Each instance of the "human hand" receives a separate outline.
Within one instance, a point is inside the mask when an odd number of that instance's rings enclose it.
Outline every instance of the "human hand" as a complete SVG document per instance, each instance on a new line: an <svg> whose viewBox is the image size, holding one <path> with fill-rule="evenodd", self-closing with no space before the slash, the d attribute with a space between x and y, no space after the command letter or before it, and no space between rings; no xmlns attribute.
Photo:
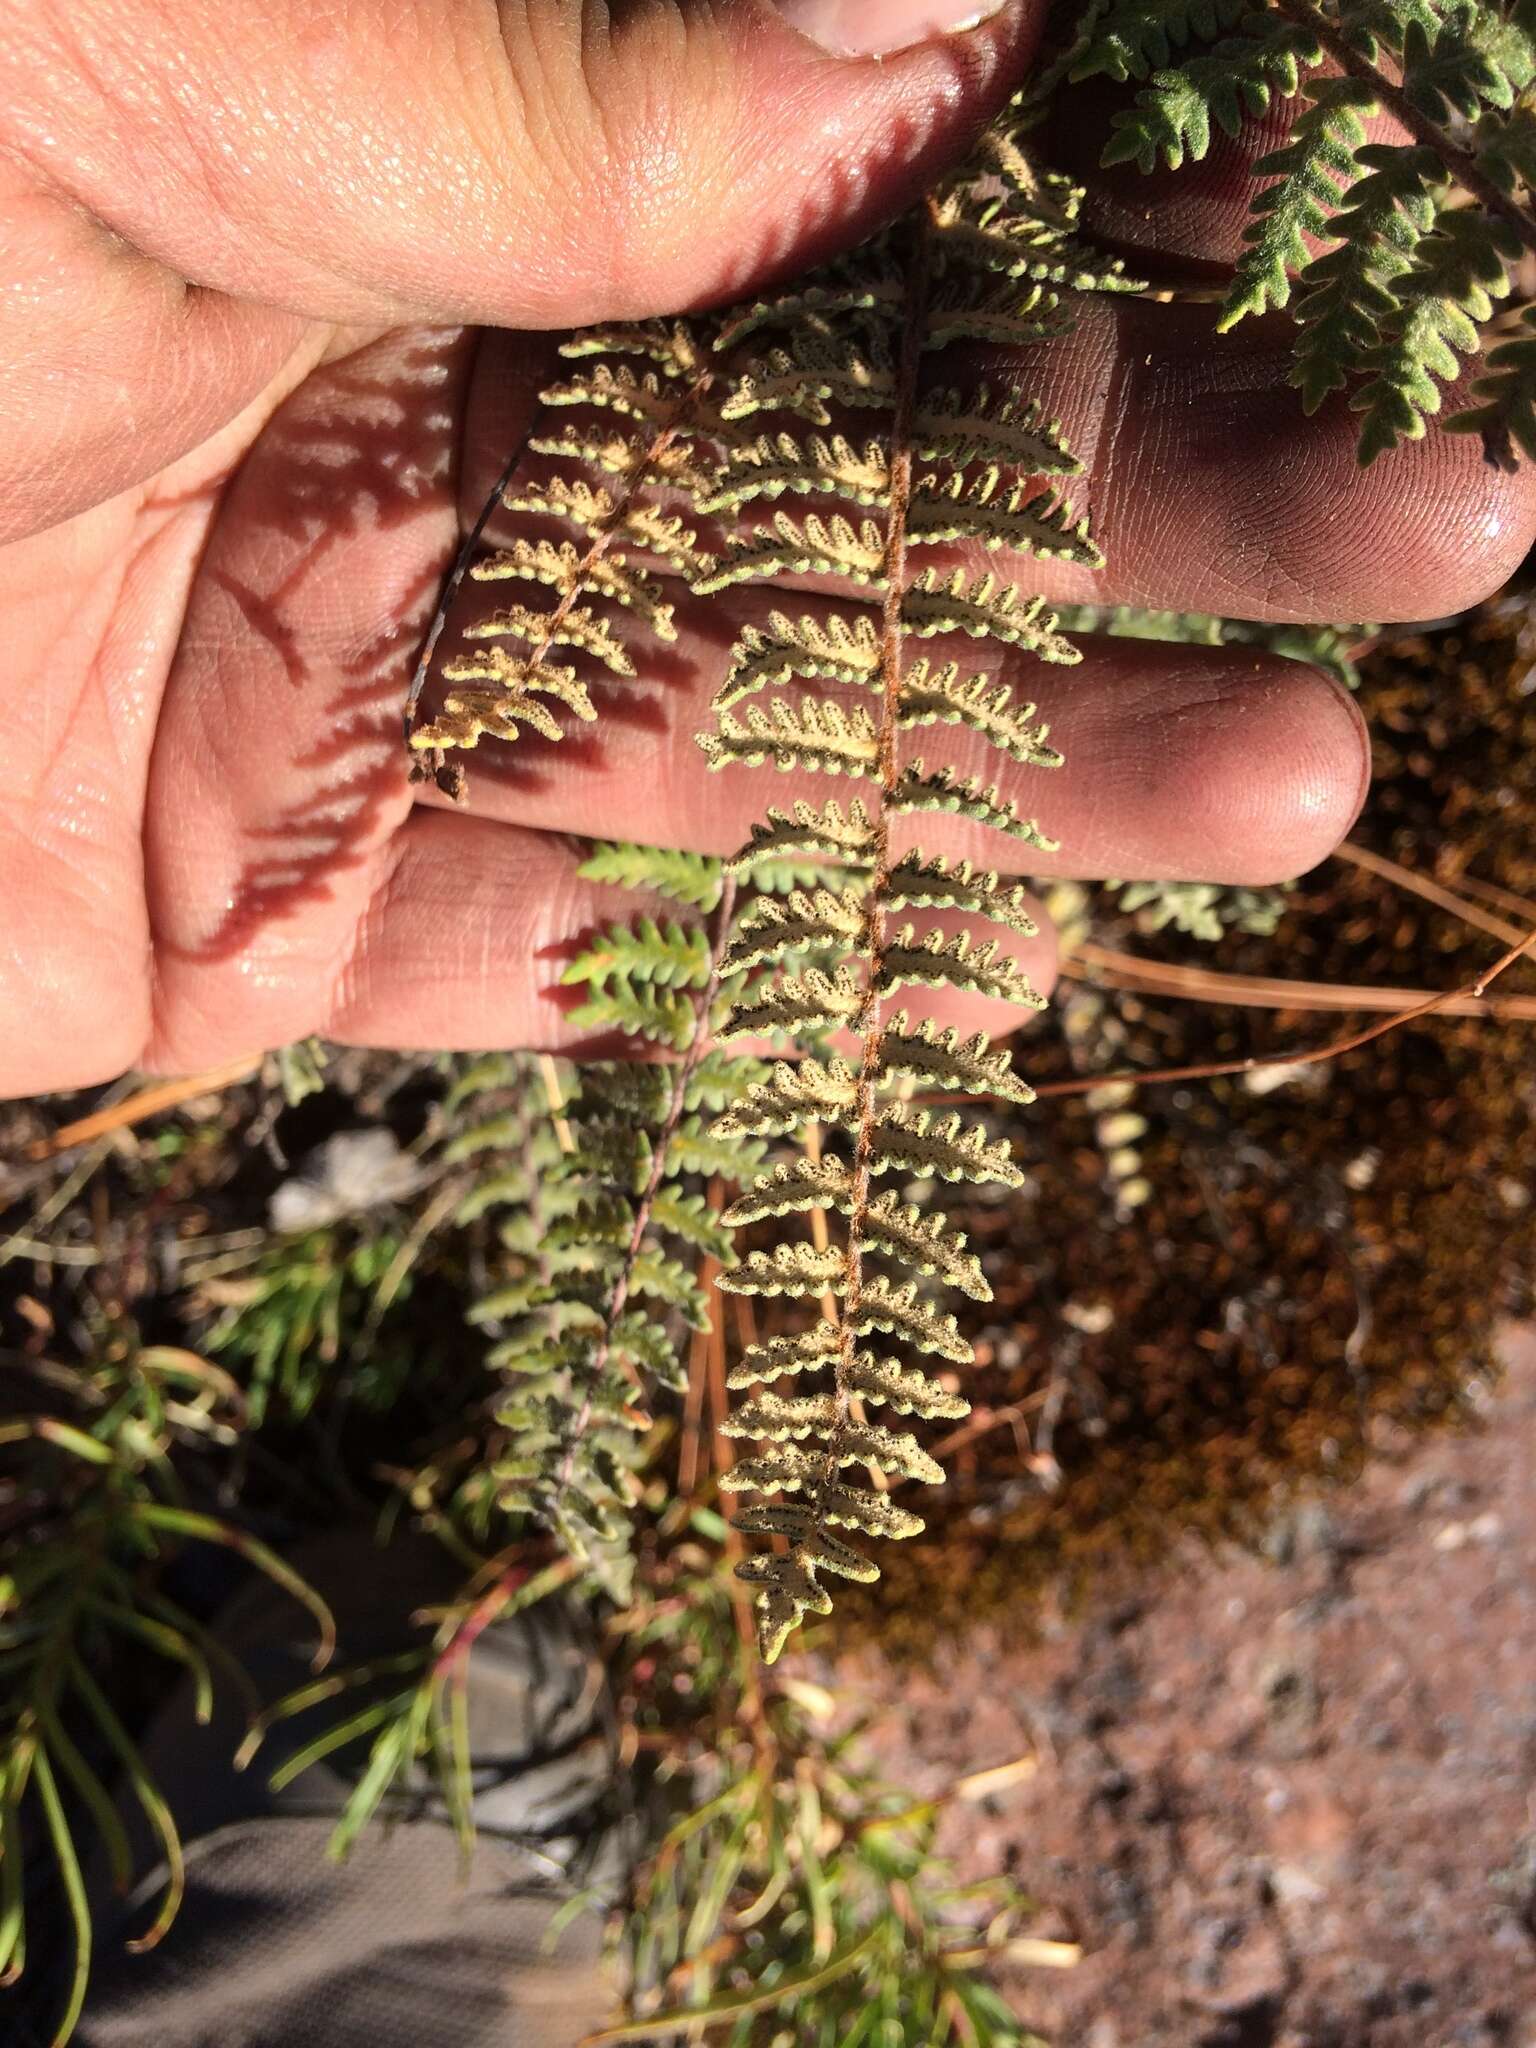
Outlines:
<svg viewBox="0 0 1536 2048"><path fill-rule="evenodd" d="M10 797L0 824L0 872L9 910L0 959L0 1092L84 1085L132 1065L189 1070L316 1032L363 1045L568 1045L554 983L572 935L619 910L617 894L579 881L573 832L727 850L746 837L757 778L708 775L691 739L725 656L730 620L688 613L664 674L641 676L592 740L477 754L466 813L406 785L398 706L444 570L516 434L550 345L518 332L712 302L845 244L918 191L1006 92L1038 28L1039 7L1014 0L982 27L884 58L825 55L759 0L615 7L376 0L340 11L240 0L24 0L0 53L0 642L11 649ZM1208 309L1127 302L1090 306L1072 338L985 365L992 382L1027 380L1087 461L1081 491L1111 561L1103 575L1042 564L1048 594L1280 618L1421 616L1470 603L1505 577L1536 532L1536 490L1484 467L1473 444L1439 435L1360 474L1343 405L1303 419L1272 328L1217 341ZM1257 882L1305 870L1350 827L1369 762L1359 715L1327 679L1251 651L1168 648L1098 642L1078 669L1028 675L1069 766L1017 792L1063 844L1062 871ZM1123 233L1148 251L1226 258L1252 152L1220 162L1186 195L1127 210ZM932 27L945 0L848 0L844 22ZM785 0L801 23L831 24L839 0ZM1050 980L1050 941L1021 948L1037 983Z"/></svg>

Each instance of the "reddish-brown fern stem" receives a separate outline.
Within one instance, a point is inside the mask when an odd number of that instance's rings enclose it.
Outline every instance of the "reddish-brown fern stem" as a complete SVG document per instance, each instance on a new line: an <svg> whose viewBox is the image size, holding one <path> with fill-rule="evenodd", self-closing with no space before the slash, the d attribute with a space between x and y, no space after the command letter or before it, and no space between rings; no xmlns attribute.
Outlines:
<svg viewBox="0 0 1536 2048"><path fill-rule="evenodd" d="M1310 32L1345 73L1367 86L1380 103L1417 141L1434 152L1454 180L1493 215L1505 221L1528 250L1536 254L1536 221L1483 171L1474 154L1453 139L1445 130L1415 107L1403 89L1347 41L1334 25L1306 0L1270 0L1277 13Z"/></svg>
<svg viewBox="0 0 1536 2048"><path fill-rule="evenodd" d="M713 363L707 360L669 410L642 458L626 476L614 496L612 510L602 526L593 535L568 588L551 612L530 658L541 662L558 639L558 632L578 600L582 580L599 564L620 534L623 519L689 422L717 374Z"/></svg>
<svg viewBox="0 0 1536 2048"><path fill-rule="evenodd" d="M649 1176L637 1203L631 1236L604 1311L601 1334L591 1361L584 1370L585 1392L569 1428L566 1447L554 1484L555 1504L559 1503L571 1480L580 1444L591 1419L598 1385L611 1355L613 1334L626 1305L633 1276L658 1193L664 1179L670 1144L684 1113L688 1087L710 1044L709 1019L719 993L724 957L729 940L737 888L735 876L726 873L714 915L708 975L695 1003L695 1028L688 1047L672 1071L673 1081L666 1111L656 1136Z"/></svg>
<svg viewBox="0 0 1536 2048"><path fill-rule="evenodd" d="M915 217L891 428L890 491L885 555L881 666L882 689L877 764L879 790L874 821L874 861L866 905L864 942L868 979L855 1025L863 1043L855 1103L856 1124L840 1346L834 1372L835 1419L822 1468L808 1503L817 1521L824 1491L837 1481L845 1435L852 1419L852 1381L857 1343L854 1325L863 1290L863 1239L869 1214L875 1141L882 1016L881 980L887 941L886 899L892 869L888 801L899 777L898 724L904 669L903 605L907 582L907 526L912 487L912 423L927 315L931 265L931 207L924 207Z"/></svg>
<svg viewBox="0 0 1536 2048"><path fill-rule="evenodd" d="M418 707L451 606L465 578L490 518L501 503L516 467L524 455L532 429L532 424L508 457L473 526L461 542L438 599L408 689L402 713L404 742L410 748Z"/></svg>

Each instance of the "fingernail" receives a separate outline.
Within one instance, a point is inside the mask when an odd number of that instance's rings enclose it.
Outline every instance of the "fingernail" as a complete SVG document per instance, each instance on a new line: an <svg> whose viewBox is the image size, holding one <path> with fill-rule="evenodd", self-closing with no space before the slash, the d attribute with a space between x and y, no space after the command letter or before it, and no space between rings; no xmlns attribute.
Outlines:
<svg viewBox="0 0 1536 2048"><path fill-rule="evenodd" d="M774 0L787 23L831 54L841 57L882 57L973 28L1002 11L1007 0Z"/></svg>

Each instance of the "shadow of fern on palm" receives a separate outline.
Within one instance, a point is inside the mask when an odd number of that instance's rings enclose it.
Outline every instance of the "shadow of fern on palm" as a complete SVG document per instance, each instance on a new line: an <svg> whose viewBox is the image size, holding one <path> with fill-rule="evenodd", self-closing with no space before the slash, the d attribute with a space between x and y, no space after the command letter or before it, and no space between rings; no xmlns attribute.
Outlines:
<svg viewBox="0 0 1536 2048"><path fill-rule="evenodd" d="M210 538L205 579L187 625L191 648L239 647L239 661L217 659L196 712L204 759L183 736L173 756L157 758L156 775L173 790L171 818L210 770L263 790L242 832L221 843L184 844L173 829L157 828L164 894L193 862L199 873L193 903L210 899L210 867L222 877L223 909L156 933L172 974L268 954L281 961L296 914L333 904L342 930L350 901L410 808L398 747L397 705L449 545L456 418L469 350L464 336L452 335L392 337L319 370L282 409L236 482ZM228 761L223 735L239 718L230 694L264 707L250 723L267 741L260 756ZM362 588L336 588L332 558L344 541L371 535L374 553Z"/></svg>

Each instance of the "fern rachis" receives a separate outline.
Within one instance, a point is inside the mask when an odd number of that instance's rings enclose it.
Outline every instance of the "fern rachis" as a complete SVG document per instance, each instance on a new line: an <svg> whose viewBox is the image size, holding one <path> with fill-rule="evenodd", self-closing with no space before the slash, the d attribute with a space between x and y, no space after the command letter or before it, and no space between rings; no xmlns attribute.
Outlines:
<svg viewBox="0 0 1536 2048"><path fill-rule="evenodd" d="M930 1418L965 1413L964 1398L885 1346L966 1364L971 1348L919 1282L989 1298L980 1262L933 1206L913 1207L885 1176L1018 1180L1005 1148L958 1118L937 1125L898 1099L913 1080L1028 1100L1002 1054L889 1009L907 983L1035 1003L1026 979L995 941L916 928L900 912L949 910L1032 934L1023 894L992 872L910 851L895 828L910 813L955 812L1038 845L1049 843L993 790L903 755L904 736L916 727L957 725L1027 768L1059 765L1032 710L986 675L912 655L913 642L957 634L1062 663L1079 658L1041 599L1022 597L1010 581L933 567L931 551L961 540L1025 557L1067 553L1098 562L1086 525L1058 495L1000 487L1004 464L1068 476L1078 468L1055 423L987 389L932 388L931 359L953 334L996 335L1005 317L998 276L1089 277L1063 223L1037 211L1031 190L997 203L971 169L940 191L868 255L871 273L896 283L842 314L855 333L839 343L822 299L795 293L756 308L752 328L781 325L785 339L737 370L719 412L753 437L744 452L725 442L719 496L741 521L704 588L834 573L870 611L832 599L795 619L785 609L740 634L702 746L717 769L770 761L776 769L854 775L863 792L853 804L771 810L733 865L744 871L786 849L840 861L848 880L752 924L739 958L779 964L778 978L734 1008L727 1030L843 1035L849 1052L776 1067L716 1128L800 1137L805 1150L758 1173L726 1215L729 1223L809 1218L812 1234L752 1250L720 1283L729 1290L823 1303L822 1321L750 1349L732 1385L791 1376L822 1391L756 1395L734 1418L730 1433L761 1440L726 1483L765 1495L738 1515L742 1529L785 1539L785 1550L749 1559L740 1573L757 1590L762 1650L772 1660L801 1616L829 1609L822 1573L871 1578L877 1567L833 1530L899 1538L922 1524L888 1495L889 1482L942 1476L912 1435L867 1421L866 1403ZM762 413L819 418L836 364L858 375L868 451L854 466L847 443L759 425ZM1012 299L1011 339L1032 339L1061 312L1025 288ZM776 502L790 490L803 499L841 497L859 512L856 526L830 510L797 520ZM774 491L741 490L733 478L761 473L771 454ZM761 709L752 699L786 683L800 692ZM848 1157L821 1154L821 1131L847 1141ZM873 1485L852 1481L848 1467L868 1466Z"/></svg>

